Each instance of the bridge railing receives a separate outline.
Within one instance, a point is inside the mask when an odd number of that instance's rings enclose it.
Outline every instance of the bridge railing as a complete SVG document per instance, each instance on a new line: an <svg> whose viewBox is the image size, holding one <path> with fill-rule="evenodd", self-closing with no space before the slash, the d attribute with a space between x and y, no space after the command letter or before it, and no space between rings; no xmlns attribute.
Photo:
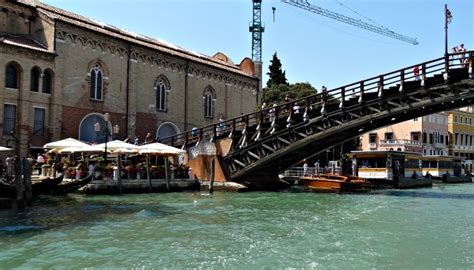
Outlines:
<svg viewBox="0 0 474 270"><path fill-rule="evenodd" d="M176 146L183 146L205 140L212 140L223 134L232 134L235 132L240 132L244 133L247 128L252 126L256 126L262 123L287 118L293 113L293 106L298 105L300 112L305 112L317 108L324 109L327 104L338 103L341 108L344 107L345 103L352 98L357 98L359 102L363 102L366 95L376 93L381 98L388 88L397 86L402 92L406 83L419 81L422 86L429 75L446 74L452 68L469 68L471 74L474 56L474 51L469 51L464 53L454 53L432 60L403 68L398 70L380 75L309 96L280 104L234 118L188 131L169 137L161 139L158 141L166 144ZM418 71L415 71L415 67L418 67Z"/></svg>

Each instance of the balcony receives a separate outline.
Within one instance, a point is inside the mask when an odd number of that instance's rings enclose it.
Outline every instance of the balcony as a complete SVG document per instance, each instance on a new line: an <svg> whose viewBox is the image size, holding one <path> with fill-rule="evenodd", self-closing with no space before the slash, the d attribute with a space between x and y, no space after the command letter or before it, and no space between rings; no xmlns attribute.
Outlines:
<svg viewBox="0 0 474 270"><path fill-rule="evenodd" d="M421 141L417 141L411 140L402 139L400 140L380 140L380 146L383 147L392 147L401 146L399 147L406 146L416 146L421 147L422 145Z"/></svg>

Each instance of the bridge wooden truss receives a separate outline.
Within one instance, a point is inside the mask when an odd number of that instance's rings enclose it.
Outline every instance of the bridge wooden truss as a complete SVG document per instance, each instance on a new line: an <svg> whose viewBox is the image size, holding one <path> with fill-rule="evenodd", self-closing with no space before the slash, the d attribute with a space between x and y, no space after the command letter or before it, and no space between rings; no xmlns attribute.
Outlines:
<svg viewBox="0 0 474 270"><path fill-rule="evenodd" d="M161 142L183 148L196 145L203 141L215 142L222 139L231 140L230 151L219 159L227 179L245 184L259 189L268 187L276 183L278 173L308 157L318 154L333 146L377 128L442 111L463 107L474 103L474 90L473 67L474 51L463 54L450 54L443 57L357 82L290 102L281 104L232 119L159 140ZM419 67L419 76L413 73L414 67Z"/></svg>

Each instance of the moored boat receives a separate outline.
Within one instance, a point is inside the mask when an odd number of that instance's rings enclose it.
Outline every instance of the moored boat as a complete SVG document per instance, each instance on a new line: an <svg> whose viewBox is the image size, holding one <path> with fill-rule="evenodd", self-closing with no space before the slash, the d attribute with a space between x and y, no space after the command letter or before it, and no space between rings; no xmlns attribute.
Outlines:
<svg viewBox="0 0 474 270"><path fill-rule="evenodd" d="M93 173L89 173L86 177L79 179L67 179L63 181L57 185L53 187L51 194L54 195L65 195L72 192L76 191L82 187L83 187L91 182L93 178Z"/></svg>
<svg viewBox="0 0 474 270"><path fill-rule="evenodd" d="M48 194L46 195L52 194L53 189L62 182L64 175L64 173L60 173L59 175L54 178L49 177L47 178L41 179L32 183L32 192L33 196L37 196L41 194Z"/></svg>
<svg viewBox="0 0 474 270"><path fill-rule="evenodd" d="M326 174L322 174L318 176L306 176L300 177L306 187L313 191L330 192L352 192L369 191L371 188L371 183L362 178L356 176L346 175Z"/></svg>

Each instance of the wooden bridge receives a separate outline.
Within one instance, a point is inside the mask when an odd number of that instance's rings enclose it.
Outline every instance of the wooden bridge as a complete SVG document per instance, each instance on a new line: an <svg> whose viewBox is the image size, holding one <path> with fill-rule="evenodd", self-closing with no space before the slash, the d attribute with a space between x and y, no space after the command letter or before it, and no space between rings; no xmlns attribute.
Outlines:
<svg viewBox="0 0 474 270"><path fill-rule="evenodd" d="M474 50L463 54L450 54L446 56L330 90L235 118L163 139L159 141L177 147L188 148L204 142L220 145L216 155L226 179L243 184L256 189L267 189L278 184L278 173L308 157L313 156L333 146L375 129L437 112L458 108L473 104L474 98L474 89L473 68ZM415 75L413 71L415 67L419 67L419 76ZM218 142L227 141L225 149ZM461 59L466 60L461 65Z"/></svg>

